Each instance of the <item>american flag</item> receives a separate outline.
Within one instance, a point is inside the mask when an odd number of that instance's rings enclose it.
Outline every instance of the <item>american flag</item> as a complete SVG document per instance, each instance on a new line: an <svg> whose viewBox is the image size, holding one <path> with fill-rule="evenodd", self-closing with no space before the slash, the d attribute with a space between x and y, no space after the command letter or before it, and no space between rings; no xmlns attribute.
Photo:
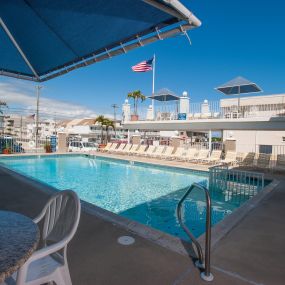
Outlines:
<svg viewBox="0 0 285 285"><path fill-rule="evenodd" d="M144 72L151 71L152 69L152 65L154 58L148 60L146 60L139 63L134 66L132 66L132 70L135 72Z"/></svg>

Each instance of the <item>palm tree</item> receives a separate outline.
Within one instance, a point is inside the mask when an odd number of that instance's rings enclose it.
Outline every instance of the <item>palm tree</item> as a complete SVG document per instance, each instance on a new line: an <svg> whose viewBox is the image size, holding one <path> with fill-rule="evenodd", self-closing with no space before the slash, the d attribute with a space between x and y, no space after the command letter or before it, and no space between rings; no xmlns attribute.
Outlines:
<svg viewBox="0 0 285 285"><path fill-rule="evenodd" d="M95 123L98 123L96 122L100 123L101 127L101 144L103 144L103 123L105 119L106 118L102 115L98 116L95 120Z"/></svg>
<svg viewBox="0 0 285 285"><path fill-rule="evenodd" d="M140 99L142 103L146 98L145 96L144 96L140 90L134 90L136 91L129 92L127 96L128 98L132 98L134 101L134 114L137 115L138 100Z"/></svg>
<svg viewBox="0 0 285 285"><path fill-rule="evenodd" d="M106 135L105 140L107 143L108 139L108 132L110 127L114 128L114 122L111 120L107 118L106 118L102 115L98 116L95 120L95 124L96 122L100 123L101 127L101 143L103 143L103 131L105 127L106 130Z"/></svg>
<svg viewBox="0 0 285 285"><path fill-rule="evenodd" d="M106 117L103 123L104 127L105 125L106 131L106 144L108 141L108 135L109 129L110 127L114 129L114 122L111 120L107 118Z"/></svg>

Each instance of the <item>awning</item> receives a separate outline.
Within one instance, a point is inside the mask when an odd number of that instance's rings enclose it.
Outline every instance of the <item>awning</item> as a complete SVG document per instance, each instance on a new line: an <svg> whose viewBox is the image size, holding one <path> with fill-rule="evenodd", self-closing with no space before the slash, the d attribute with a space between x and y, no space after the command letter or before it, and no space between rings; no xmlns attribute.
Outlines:
<svg viewBox="0 0 285 285"><path fill-rule="evenodd" d="M177 0L79 0L10 0L8 1L0 1L0 74L36 81L44 81L68 72L76 68L86 66L112 57L152 42L170 37L177 34L182 33L201 24L197 18Z"/></svg>

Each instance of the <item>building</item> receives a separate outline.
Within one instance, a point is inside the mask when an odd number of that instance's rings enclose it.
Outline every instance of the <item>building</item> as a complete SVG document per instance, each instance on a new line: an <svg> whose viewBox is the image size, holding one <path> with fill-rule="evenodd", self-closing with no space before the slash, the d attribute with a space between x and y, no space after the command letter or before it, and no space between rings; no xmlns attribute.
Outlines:
<svg viewBox="0 0 285 285"><path fill-rule="evenodd" d="M284 125L284 129L280 131L252 130L223 130L223 140L231 140L235 142L237 152L248 152L252 151L266 153L275 153L280 151L278 150L285 150L285 123ZM243 118L272 118L285 117L285 94L276 94L278 95L255 96L240 98L240 105L239 116ZM221 100L221 108L224 114L230 114L234 109L235 98Z"/></svg>
<svg viewBox="0 0 285 285"><path fill-rule="evenodd" d="M38 138L41 139L45 139L50 137L50 136L58 134L57 133L57 125L55 121L50 119L46 119L46 120L39 121L38 126ZM27 125L27 131L26 138L30 139L34 139L36 136L36 121L35 123L34 121L28 124Z"/></svg>
<svg viewBox="0 0 285 285"><path fill-rule="evenodd" d="M192 100L184 92L179 101L177 109L176 104L171 108L162 108L157 104L152 111L153 117L148 116L151 112L147 109L144 116L141 111L140 121L128 121L124 120L124 127L130 130L136 129L143 132L148 131L172 131L187 132L187 135L196 132L207 132L209 140L211 143L213 133L216 132L220 133L223 141L231 141L231 147L240 152L246 152L251 151L260 152L285 153L285 94L243 97L240 98L240 107L238 108L238 101L236 96L213 102L205 100L201 103L192 103ZM126 101L123 106L123 114L131 114L131 107ZM130 118L130 116L125 115L124 118ZM152 108L149 105L148 109Z"/></svg>
<svg viewBox="0 0 285 285"><path fill-rule="evenodd" d="M100 142L101 140L102 132L102 128L100 124L96 122L96 118L86 118L84 119L77 119L67 120L60 123L59 123L58 127L58 131L66 133L69 137L72 137L80 139L87 139L90 141L96 141ZM116 136L118 137L122 136L127 136L127 132L122 129L121 122L122 121L118 120L116 122ZM115 136L115 130L111 128L109 128L108 133L109 136L114 138ZM105 136L106 132L106 128L103 128L103 135Z"/></svg>
<svg viewBox="0 0 285 285"><path fill-rule="evenodd" d="M32 123L35 120L31 117L22 116L16 115L6 115L8 116L4 116L3 125L3 134L9 136L11 136L19 138L27 138L28 130L28 124Z"/></svg>

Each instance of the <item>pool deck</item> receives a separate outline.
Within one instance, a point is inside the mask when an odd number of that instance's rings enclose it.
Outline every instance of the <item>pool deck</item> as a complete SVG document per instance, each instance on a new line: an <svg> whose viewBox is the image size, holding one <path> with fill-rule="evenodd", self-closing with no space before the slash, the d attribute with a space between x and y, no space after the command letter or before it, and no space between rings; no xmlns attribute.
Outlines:
<svg viewBox="0 0 285 285"><path fill-rule="evenodd" d="M199 272L194 266L191 258L177 253L160 246L113 223L83 211L78 230L68 249L68 257L71 274L74 285L91 285L96 284L117 285L124 284L149 285L183 284L194 285L207 284L199 278ZM266 174L267 177L277 179L280 183L228 233L215 244L212 253L212 264L214 280L211 284L228 285L256 284L273 285L285 284L285 225L284 221L285 213L285 175L278 175ZM34 183L30 183L29 179L17 177L0 168L0 209L19 212L31 217L35 217L43 207L50 194L42 190ZM123 235L132 235L135 239L135 244L128 246L124 246L117 243L117 238ZM165 164L180 167L191 167L189 163L167 162ZM162 164L160 160L151 162Z"/></svg>

